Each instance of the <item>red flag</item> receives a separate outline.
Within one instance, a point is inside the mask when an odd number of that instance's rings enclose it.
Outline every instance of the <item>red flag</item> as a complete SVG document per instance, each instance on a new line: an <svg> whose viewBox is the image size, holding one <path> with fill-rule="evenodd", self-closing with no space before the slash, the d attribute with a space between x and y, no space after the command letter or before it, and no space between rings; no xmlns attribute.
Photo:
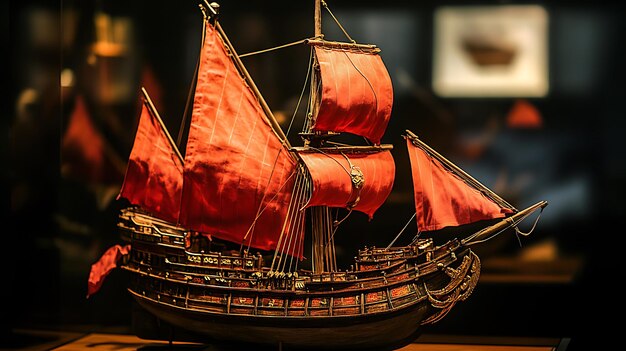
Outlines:
<svg viewBox="0 0 626 351"><path fill-rule="evenodd" d="M123 247L119 245L115 245L107 250L96 263L92 264L88 282L88 287L87 298L96 293L102 285L106 277L113 269L117 267L117 263L123 255L127 255L130 251L131 247L130 245L126 245Z"/></svg>

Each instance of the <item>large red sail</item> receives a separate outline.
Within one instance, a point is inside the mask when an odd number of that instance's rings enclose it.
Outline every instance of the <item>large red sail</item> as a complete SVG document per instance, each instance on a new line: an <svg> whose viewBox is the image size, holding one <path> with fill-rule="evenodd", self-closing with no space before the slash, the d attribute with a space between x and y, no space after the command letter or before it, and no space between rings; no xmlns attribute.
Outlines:
<svg viewBox="0 0 626 351"><path fill-rule="evenodd" d="M321 101L313 130L323 131L347 132L365 137L374 143L379 144L388 124L392 108L393 94L391 79L379 55L375 52L341 49L333 49L321 46L315 46L315 51L320 67L322 86Z"/></svg>
<svg viewBox="0 0 626 351"><path fill-rule="evenodd" d="M257 98L240 73L229 55L223 39L211 24L207 24L205 40L202 48L185 159L184 180L181 213L181 223L191 229L233 242L249 244L253 247L268 250L276 247L285 222L295 179L295 162L274 132Z"/></svg>
<svg viewBox="0 0 626 351"><path fill-rule="evenodd" d="M183 170L183 162L166 130L144 100L137 133L129 159L124 181L119 196L128 199L131 203L139 206L160 218L174 223L178 221L180 205Z"/></svg>
<svg viewBox="0 0 626 351"><path fill-rule="evenodd" d="M306 206L323 206L349 208L365 213L371 218L376 210L384 203L391 191L395 175L395 166L393 158L388 150L374 153L356 153L352 154L309 152L299 154L310 173L313 186L312 194ZM363 185L359 188L353 184L351 173L363 180ZM353 173L353 168L359 169Z"/></svg>
<svg viewBox="0 0 626 351"><path fill-rule="evenodd" d="M441 229L448 226L456 226L471 223L482 220L504 217L506 213L512 213L512 209L501 207L478 190L470 186L455 174L443 166L440 162L429 155L423 150L413 144L411 140L407 137L407 145L411 164L414 189L417 222L419 231L429 231Z"/></svg>

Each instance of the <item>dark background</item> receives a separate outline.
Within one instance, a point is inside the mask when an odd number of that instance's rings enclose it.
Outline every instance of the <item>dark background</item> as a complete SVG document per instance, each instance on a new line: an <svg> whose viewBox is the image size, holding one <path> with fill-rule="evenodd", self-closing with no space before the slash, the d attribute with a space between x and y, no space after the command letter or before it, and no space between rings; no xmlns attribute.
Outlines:
<svg viewBox="0 0 626 351"><path fill-rule="evenodd" d="M457 306L445 320L424 329L429 334L485 335L572 338L572 348L594 341L616 346L620 339L607 315L621 316L621 245L623 241L626 122L624 82L624 13L621 6L587 1L526 2L510 1L470 2L475 5L536 4L544 6L549 15L549 94L543 98L525 98L543 118L541 128L511 128L506 117L520 97L494 98L441 98L432 92L433 38L433 12L442 5L469 5L464 1L331 1L329 6L356 41L380 45L394 85L394 111L383 142L394 144L397 175L392 195L369 224L364 215L354 214L336 236L339 266L347 267L357 249L367 245L386 246L414 212L408 160L400 134L407 128L521 209L541 199L550 201L534 234L519 241L510 233L479 249L485 265L483 280L469 300ZM128 330L131 309L123 272L113 272L99 294L85 300L89 267L109 246L121 242L115 226L117 212L125 203L114 200L123 179L123 166L131 147L137 120L140 85L146 86L172 135L177 136L199 48L201 17L196 1L14 1L3 5L3 32L8 33L8 90L5 108L9 139L3 176L9 186L9 219L4 234L3 304L3 334L15 329L102 330ZM265 1L221 2L221 23L240 54L275 46L312 36L313 1L269 3ZM278 117L292 114L306 75L309 50L304 45L242 59ZM86 138L69 134L71 118L81 99L85 104ZM328 40L344 40L325 12L324 31ZM98 25L119 45L110 47L93 45L103 39ZM300 113L289 136L293 145L299 145ZM486 264L490 258L509 260L515 268ZM414 222L402 240L410 240L415 232ZM286 128L287 117L279 122Z"/></svg>

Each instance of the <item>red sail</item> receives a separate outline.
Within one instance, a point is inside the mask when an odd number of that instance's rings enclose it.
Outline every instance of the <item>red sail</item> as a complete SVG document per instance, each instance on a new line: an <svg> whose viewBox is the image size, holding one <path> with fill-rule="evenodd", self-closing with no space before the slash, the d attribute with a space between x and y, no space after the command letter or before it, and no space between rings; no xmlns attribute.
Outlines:
<svg viewBox="0 0 626 351"><path fill-rule="evenodd" d="M372 153L336 154L315 152L299 154L305 164L311 176L313 187L312 195L306 206L322 206L352 208L367 214L371 218L376 210L384 203L391 191L394 182L395 170L394 160L389 151ZM364 181L362 187L359 189L353 185L351 174L353 167L359 169ZM358 198L356 205L352 206Z"/></svg>
<svg viewBox="0 0 626 351"><path fill-rule="evenodd" d="M160 218L174 223L178 221L181 195L183 167L183 162L175 148L176 147L158 117L153 114L144 99L137 133L129 159L124 181L118 198L122 197L152 213Z"/></svg>
<svg viewBox="0 0 626 351"><path fill-rule="evenodd" d="M392 108L393 99L392 82L379 54L361 51L354 51L316 46L315 51L319 63L322 83L322 94L321 102L313 130L323 131L347 132L365 137L374 143L379 144L388 124Z"/></svg>
<svg viewBox="0 0 626 351"><path fill-rule="evenodd" d="M181 213L181 223L191 229L233 242L249 244L253 247L267 250L276 248L286 218L295 179L295 161L275 134L254 93L244 80L231 59L222 38L211 24L207 24L205 40L202 50L186 153Z"/></svg>
<svg viewBox="0 0 626 351"><path fill-rule="evenodd" d="M104 280L117 265L118 261L125 255L129 254L131 247L130 245L120 246L122 245L116 245L109 248L101 257L98 261L92 264L88 280L88 285L87 298L95 294L101 287L104 282Z"/></svg>
<svg viewBox="0 0 626 351"><path fill-rule="evenodd" d="M407 140L413 179L417 222L419 231L428 231L437 230L449 226L456 226L471 223L482 220L504 217L506 213L513 213L510 209L504 208L496 204L476 189L470 186L436 160L428 155L425 151L413 144L409 138Z"/></svg>

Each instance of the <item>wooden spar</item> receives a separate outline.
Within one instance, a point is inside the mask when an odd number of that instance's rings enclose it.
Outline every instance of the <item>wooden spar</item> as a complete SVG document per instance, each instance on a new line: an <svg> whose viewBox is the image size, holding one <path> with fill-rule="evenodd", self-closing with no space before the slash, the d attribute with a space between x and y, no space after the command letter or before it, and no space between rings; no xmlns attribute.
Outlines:
<svg viewBox="0 0 626 351"><path fill-rule="evenodd" d="M543 209L548 205L548 201L541 201L525 209L518 212L511 216L504 219L493 225L483 229L462 240L461 243L466 246L467 246L481 242L481 241L489 238L489 237L517 224L519 220L523 219L523 218L532 213L538 209Z"/></svg>
<svg viewBox="0 0 626 351"><path fill-rule="evenodd" d="M253 91L265 113L268 121L274 132L284 144L288 148L292 148L282 129L273 114L262 95L255 84L252 78L243 64L222 28L220 24L216 22L216 27L232 55L233 61L244 77L247 83Z"/></svg>
<svg viewBox="0 0 626 351"><path fill-rule="evenodd" d="M215 3L216 2L210 3L206 0L203 0L204 3L207 10L208 10L211 12L211 16L218 16L219 4Z"/></svg>
<svg viewBox="0 0 626 351"><path fill-rule="evenodd" d="M322 151L326 153L332 153L347 152L351 153L368 152L376 152L393 149L393 145L389 144L380 144L382 145L364 146L346 146L324 147L317 148L305 147L294 147L290 149L290 150L302 153L311 152L317 152Z"/></svg>
<svg viewBox="0 0 626 351"><path fill-rule="evenodd" d="M184 164L184 160L178 149L177 145L174 142L166 127L148 94L145 88L142 86L141 90L148 105L148 106L152 113L156 118L165 135L166 135L173 149L181 162Z"/></svg>
<svg viewBox="0 0 626 351"><path fill-rule="evenodd" d="M366 52L377 53L381 51L376 45L370 44L360 44L344 42L340 42L321 40L311 39L307 39L306 43L312 46L318 46L336 49L351 50Z"/></svg>
<svg viewBox="0 0 626 351"><path fill-rule="evenodd" d="M314 15L314 24L315 28L314 31L315 37L320 37L322 34L322 29L321 8L321 0L315 0Z"/></svg>
<svg viewBox="0 0 626 351"><path fill-rule="evenodd" d="M477 180L440 154L429 146L420 140L418 136L413 133L409 130L406 130L407 136L417 146L421 148L443 164L451 169L466 181L477 189L481 191L493 201L503 207L516 211L518 210L490 189L485 186Z"/></svg>

